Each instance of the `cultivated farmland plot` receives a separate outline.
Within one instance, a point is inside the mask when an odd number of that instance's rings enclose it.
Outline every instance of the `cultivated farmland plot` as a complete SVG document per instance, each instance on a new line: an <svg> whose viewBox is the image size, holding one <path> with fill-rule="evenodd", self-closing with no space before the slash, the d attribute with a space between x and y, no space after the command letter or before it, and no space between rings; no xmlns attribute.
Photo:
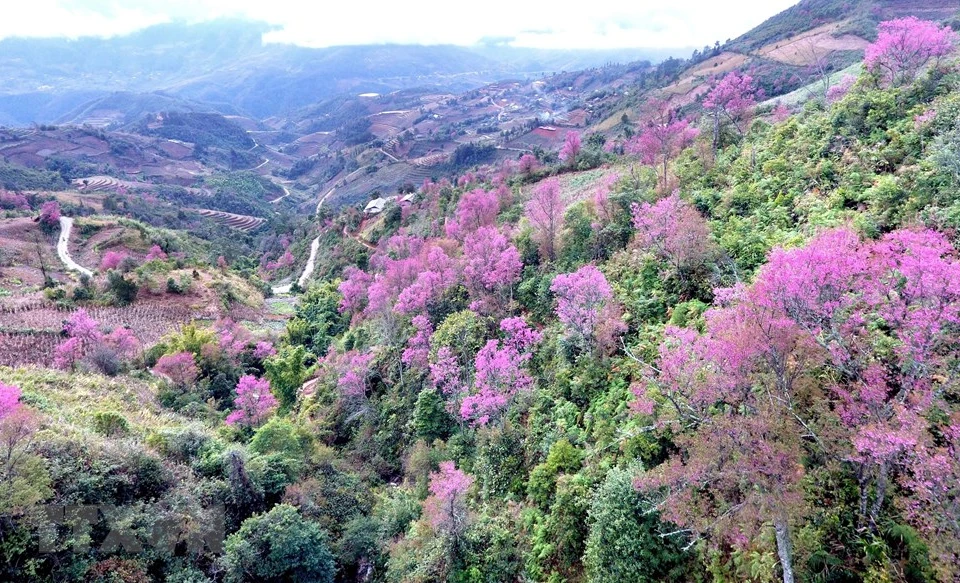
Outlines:
<svg viewBox="0 0 960 583"><path fill-rule="evenodd" d="M210 209L190 209L201 215L215 220L229 227L245 232L249 232L254 230L266 222L264 218L236 214Z"/></svg>

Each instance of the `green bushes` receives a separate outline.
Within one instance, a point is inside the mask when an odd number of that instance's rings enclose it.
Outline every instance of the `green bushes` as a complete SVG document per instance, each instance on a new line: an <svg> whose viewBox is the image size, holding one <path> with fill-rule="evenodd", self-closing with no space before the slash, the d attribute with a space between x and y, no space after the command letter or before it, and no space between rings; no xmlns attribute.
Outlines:
<svg viewBox="0 0 960 583"><path fill-rule="evenodd" d="M129 425L125 417L120 413L113 411L99 411L94 413L93 418L93 429L102 435L107 436L125 435L129 430Z"/></svg>
<svg viewBox="0 0 960 583"><path fill-rule="evenodd" d="M227 539L223 561L226 581L232 583L245 583L251 579L267 583L281 583L287 581L295 581L307 583L333 583L336 570L326 533L314 523L303 519L295 508L281 503L268 512L246 520L238 531Z"/></svg>
<svg viewBox="0 0 960 583"><path fill-rule="evenodd" d="M591 583L619 583L626 582L647 583L688 580L690 573L685 570L693 556L682 550L683 542L679 535L662 538L660 517L650 507L650 503L633 485L633 480L641 468L613 468L592 495L588 516L589 533L586 539L584 565Z"/></svg>

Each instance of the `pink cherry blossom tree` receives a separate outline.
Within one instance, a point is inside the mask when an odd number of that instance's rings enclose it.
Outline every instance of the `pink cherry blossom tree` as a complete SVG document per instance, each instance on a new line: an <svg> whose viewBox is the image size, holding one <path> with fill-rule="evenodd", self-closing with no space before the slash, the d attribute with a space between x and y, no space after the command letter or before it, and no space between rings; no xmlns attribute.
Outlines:
<svg viewBox="0 0 960 583"><path fill-rule="evenodd" d="M408 366L427 370L429 366L430 342L430 338L433 333L433 327L429 319L426 315L420 314L412 318L412 323L416 331L414 335L409 338L401 357L401 361Z"/></svg>
<svg viewBox="0 0 960 583"><path fill-rule="evenodd" d="M566 134L564 144L559 152L559 157L562 162L569 165L573 165L582 148L580 133L573 131L571 131Z"/></svg>
<svg viewBox="0 0 960 583"><path fill-rule="evenodd" d="M690 146L699 134L699 130L691 126L689 122L679 117L674 109L665 101L653 98L648 105L651 115L639 134L626 143L625 152L638 156L643 163L657 168L660 175L662 191L666 192L668 188L668 163L684 149Z"/></svg>
<svg viewBox="0 0 960 583"><path fill-rule="evenodd" d="M637 231L637 242L641 248L652 253L661 261L666 262L680 277L686 277L700 269L715 257L716 249L707 223L698 210L684 200L676 192L652 204L648 203L634 204L632 208L633 224Z"/></svg>
<svg viewBox="0 0 960 583"><path fill-rule="evenodd" d="M237 425L247 427L257 427L270 416L277 407L277 401L270 389L270 384L268 380L251 375L245 375L240 378L236 387L236 395L234 399L235 410L228 415L225 422L229 425Z"/></svg>
<svg viewBox="0 0 960 583"><path fill-rule="evenodd" d="M9 210L30 210L30 205L27 199L22 194L0 190L0 209Z"/></svg>
<svg viewBox="0 0 960 583"><path fill-rule="evenodd" d="M519 160L518 169L521 174L529 174L539 167L539 160L532 154L523 154Z"/></svg>
<svg viewBox="0 0 960 583"><path fill-rule="evenodd" d="M511 299L513 286L519 281L523 265L518 251L496 227L481 227L465 239L463 246L463 268L464 282L474 302L470 309L487 313L505 308Z"/></svg>
<svg viewBox="0 0 960 583"><path fill-rule="evenodd" d="M166 260L168 256L159 245L154 244L150 249L148 253L145 257L145 261L149 262L155 260Z"/></svg>
<svg viewBox="0 0 960 583"><path fill-rule="evenodd" d="M445 229L448 237L461 240L471 233L482 227L495 224L500 207L496 191L488 191L481 189L475 189L464 194L457 206L454 218L446 225Z"/></svg>
<svg viewBox="0 0 960 583"><path fill-rule="evenodd" d="M120 265L127 257L126 253L115 251L108 251L103 257L101 261L100 268L101 271L105 271L113 269L117 269Z"/></svg>
<svg viewBox="0 0 960 583"><path fill-rule="evenodd" d="M11 505L24 504L43 499L44 495L35 488L30 488L28 494L25 490L25 486L30 486L31 482L24 483L22 470L24 466L25 457L31 446L39 423L36 413L19 401L22 395L19 387L0 383L0 502L5 513L10 513ZM11 496L11 491L20 490L17 496ZM25 492L29 498L24 500Z"/></svg>
<svg viewBox="0 0 960 583"><path fill-rule="evenodd" d="M213 328L217 335L217 342L220 349L229 357L235 358L245 351L248 345L253 341L253 337L245 327L235 322L229 318L226 318L215 321Z"/></svg>
<svg viewBox="0 0 960 583"><path fill-rule="evenodd" d="M49 230L58 227L61 215L60 207L58 201L51 201L45 202L41 207L39 218L40 224L44 229Z"/></svg>
<svg viewBox="0 0 960 583"><path fill-rule="evenodd" d="M196 380L199 374L194 355L189 352L177 352L179 353L169 354L160 357L152 370L156 374L167 378L178 387L183 388L191 386Z"/></svg>
<svg viewBox="0 0 960 583"><path fill-rule="evenodd" d="M919 19L913 16L882 22L878 28L878 39L865 50L865 64L868 69L876 73L885 81L894 85L900 85L912 82L920 71L931 62L935 63L952 52L958 36L948 27L932 22Z"/></svg>
<svg viewBox="0 0 960 583"><path fill-rule="evenodd" d="M19 387L12 385L8 385L0 382L0 422L6 418L13 415L19 411L23 405L19 402L21 395L21 391Z"/></svg>
<svg viewBox="0 0 960 583"><path fill-rule="evenodd" d="M781 101L778 101L776 105L771 112L771 117L775 123L782 123L791 117L791 108Z"/></svg>
<svg viewBox="0 0 960 583"><path fill-rule="evenodd" d="M579 344L587 348L596 349L600 344L599 331L608 320L619 321L619 315L611 287L602 272L593 265L587 264L573 273L557 275L554 279L550 288L557 298L556 312L559 320L563 323L571 337ZM626 330L622 323L618 326L613 326L622 333Z"/></svg>
<svg viewBox="0 0 960 583"><path fill-rule="evenodd" d="M256 343L253 352L253 356L258 359L262 360L277 354L276 348L274 347L273 343L265 340L261 340Z"/></svg>
<svg viewBox="0 0 960 583"><path fill-rule="evenodd" d="M762 91L756 88L752 77L748 75L742 75L735 71L729 73L716 83L703 102L704 109L709 113L713 122L713 128L714 154L720 147L720 130L722 125L728 122L734 126L739 135L743 135L748 127L753 111L758 99L762 98Z"/></svg>
<svg viewBox="0 0 960 583"><path fill-rule="evenodd" d="M534 382L524 368L532 355L532 349L542 340L542 334L529 328L523 318L509 318L501 321L501 329L504 334L503 341L489 340L476 356L474 366L475 372L473 393L463 399L460 408L460 417L476 426L484 426L504 411L514 395L531 387Z"/></svg>
<svg viewBox="0 0 960 583"><path fill-rule="evenodd" d="M844 75L838 83L830 87L826 93L826 99L827 103L832 104L841 101L846 96L856 83L857 78L852 75Z"/></svg>
<svg viewBox="0 0 960 583"><path fill-rule="evenodd" d="M372 282L372 277L364 271L354 266L348 266L344 271L345 278L339 285L338 289L342 296L340 304L340 311L346 313L357 314L363 311L366 307L368 300L368 289Z"/></svg>
<svg viewBox="0 0 960 583"><path fill-rule="evenodd" d="M438 471L431 473L429 487L430 496L424 501L424 515L428 523L437 532L454 539L462 535L468 524L467 494L474 481L472 477L457 468L453 461L440 462Z"/></svg>
<svg viewBox="0 0 960 583"><path fill-rule="evenodd" d="M944 501L943 484L955 479L950 438L935 443L931 434L951 435L953 421L941 422L930 416L931 410L954 411L956 407L944 401L942 388L956 377L949 364L958 352L953 336L960 325L960 260L944 235L925 229L896 230L877 241L863 241L850 229L834 229L820 234L802 248L774 250L752 285L717 291L717 306L705 314L706 331L668 328L650 379L664 407L655 407L643 390L636 411L682 428L684 436L677 441L683 454L642 483L671 488L663 506L671 520L701 535L710 532L740 541L754 537L745 527L773 523L784 581L792 581L790 526L804 510L799 486L803 446L853 466L860 486L861 527L875 529L896 480L918 496L906 506L916 525L939 537L946 554L960 549L960 538L943 539L950 533L944 522L924 520L912 510ZM834 372L823 396L812 402L798 394L798 379L825 366ZM935 464L945 481L930 480L926 463ZM705 494L713 499L711 508L699 505Z"/></svg>
<svg viewBox="0 0 960 583"><path fill-rule="evenodd" d="M90 316L85 309L81 308L72 313L64 323L63 330L68 337L56 346L54 363L58 368L69 369L74 369L79 361L83 359L92 349L102 341L103 335L98 322Z"/></svg>
<svg viewBox="0 0 960 583"><path fill-rule="evenodd" d="M435 305L447 290L455 286L459 280L459 269L456 261L446 253L444 249L436 245L429 245L417 256L409 259L409 265L404 267L412 266L419 271L413 282L404 288L399 290L395 305L395 310L404 314L420 313ZM397 267L397 264L392 264L391 269ZM389 277L391 272L385 273Z"/></svg>
<svg viewBox="0 0 960 583"><path fill-rule="evenodd" d="M103 337L103 343L110 348L122 359L130 359L139 351L141 346L139 340L131 329L124 327L116 327L108 334Z"/></svg>
<svg viewBox="0 0 960 583"><path fill-rule="evenodd" d="M555 261L557 250L559 233L563 223L563 216L565 209L560 193L560 184L554 177L541 182L533 189L533 193L526 206L526 216L534 231L534 237L539 246L541 257L547 261Z"/></svg>

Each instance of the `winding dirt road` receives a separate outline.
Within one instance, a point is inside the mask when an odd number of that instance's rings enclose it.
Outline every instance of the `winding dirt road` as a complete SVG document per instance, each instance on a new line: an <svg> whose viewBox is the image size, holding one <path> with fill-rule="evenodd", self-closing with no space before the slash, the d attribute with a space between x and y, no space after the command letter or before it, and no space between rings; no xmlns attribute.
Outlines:
<svg viewBox="0 0 960 583"><path fill-rule="evenodd" d="M297 281L298 286L303 288L312 275L315 268L316 257L319 249L319 235L311 243L311 251L307 262L300 276ZM275 286L272 289L274 295L285 295L291 293L292 284L283 284L285 285ZM329 196L336 190L332 188L319 199L315 212L319 213L320 208Z"/></svg>
<svg viewBox="0 0 960 583"><path fill-rule="evenodd" d="M61 232L57 244L57 254L68 270L76 271L89 277L93 277L93 272L81 266L74 261L69 253L69 239L72 231L73 223L73 219L62 215L60 219Z"/></svg>
<svg viewBox="0 0 960 583"><path fill-rule="evenodd" d="M316 257L319 249L320 238L318 235L311 243L311 251L307 262L297 282L298 286L302 289L312 275L315 268ZM282 295L291 293L292 283L273 287L272 290L274 295Z"/></svg>

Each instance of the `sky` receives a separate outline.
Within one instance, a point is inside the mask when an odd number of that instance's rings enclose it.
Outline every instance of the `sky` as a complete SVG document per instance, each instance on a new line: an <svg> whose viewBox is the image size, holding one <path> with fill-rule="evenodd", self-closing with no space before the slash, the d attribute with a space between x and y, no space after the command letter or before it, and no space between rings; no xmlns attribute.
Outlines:
<svg viewBox="0 0 960 583"><path fill-rule="evenodd" d="M9 2L0 21L0 38L15 36L44 37L113 36L126 34L152 25L174 21L198 22L226 17L238 17L268 22L278 28L266 34L264 40L313 47L364 44L391 43L471 45L495 38L515 46L557 49L605 49L647 47L667 48L698 47L736 37L798 0L592 0L576 2L519 2L515 0L368 0L361 2L330 0L31 0Z"/></svg>

